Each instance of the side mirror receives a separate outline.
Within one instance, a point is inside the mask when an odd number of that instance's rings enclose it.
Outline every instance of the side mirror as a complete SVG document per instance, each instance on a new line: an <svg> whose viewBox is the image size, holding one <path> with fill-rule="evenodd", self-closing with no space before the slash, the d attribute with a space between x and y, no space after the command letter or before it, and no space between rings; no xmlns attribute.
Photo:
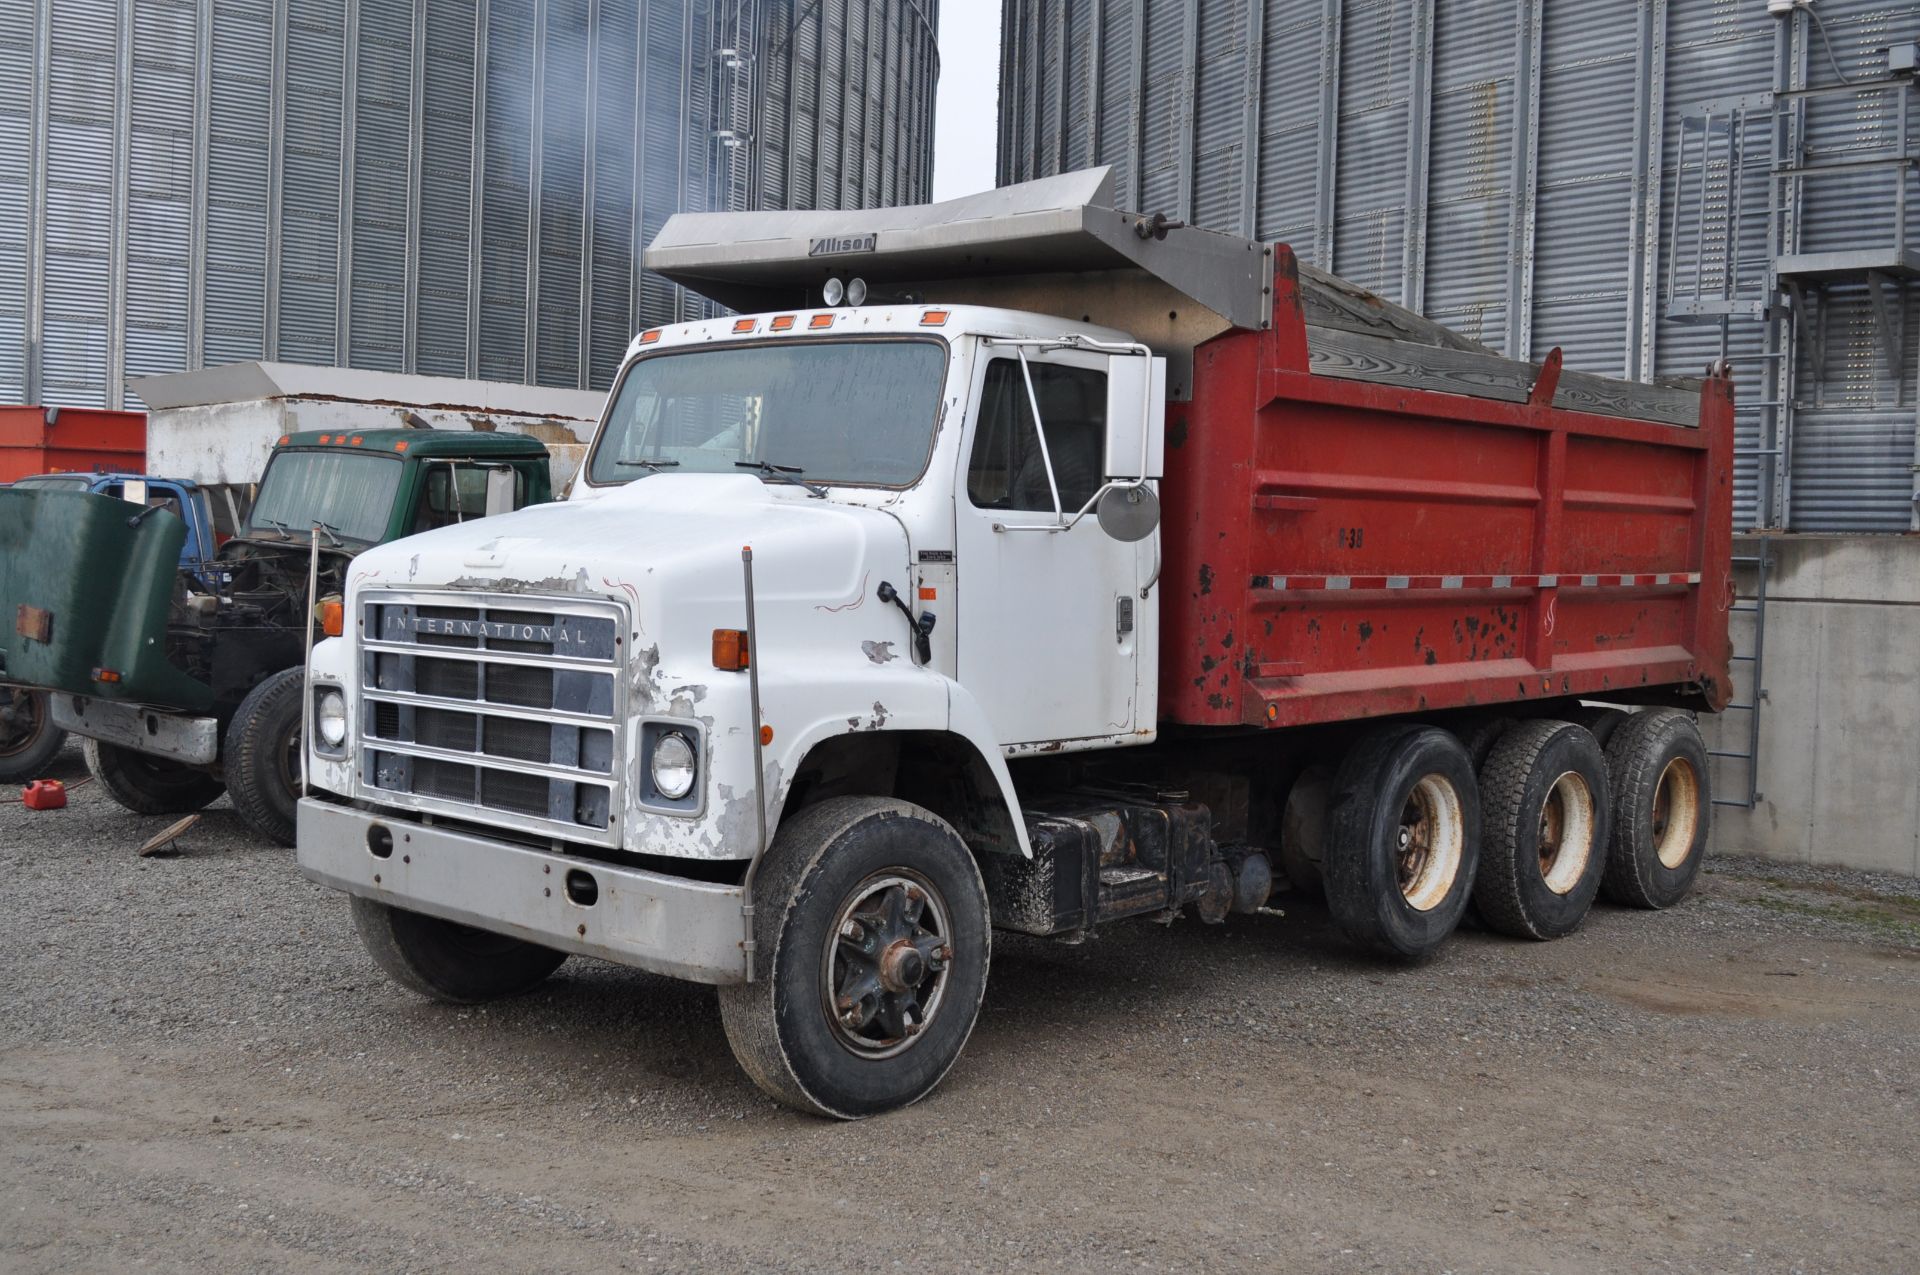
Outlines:
<svg viewBox="0 0 1920 1275"><path fill-rule="evenodd" d="M517 474L511 467L502 466L487 470L485 508L485 516L489 517L514 511Z"/></svg>
<svg viewBox="0 0 1920 1275"><path fill-rule="evenodd" d="M1118 479L1157 478L1164 476L1165 394L1165 359L1132 354L1111 356L1108 360L1105 477Z"/></svg>
<svg viewBox="0 0 1920 1275"><path fill-rule="evenodd" d="M1133 543L1144 539L1156 529L1160 520L1160 506L1156 493L1146 485L1108 487L1101 496L1096 507L1096 517L1101 528L1109 536L1122 543Z"/></svg>

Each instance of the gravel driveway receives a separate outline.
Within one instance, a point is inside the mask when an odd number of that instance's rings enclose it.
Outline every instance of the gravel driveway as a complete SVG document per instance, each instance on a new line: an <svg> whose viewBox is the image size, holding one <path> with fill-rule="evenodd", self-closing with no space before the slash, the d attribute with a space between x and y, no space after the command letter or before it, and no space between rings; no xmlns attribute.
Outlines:
<svg viewBox="0 0 1920 1275"><path fill-rule="evenodd" d="M1694 900L1664 915L1598 908L1582 933L1546 946L1463 933L1431 964L1399 969L1349 955L1316 906L1281 898L1285 916L1236 917L1227 926L1124 924L1077 948L1000 936L982 1023L947 1084L917 1108L859 1125L828 1124L775 1109L733 1066L711 991L576 958L534 996L469 1012L426 1004L389 985L363 957L341 898L297 877L288 852L253 844L222 801L167 859L139 860L133 849L168 820L129 816L91 786L63 813L0 812L0 1270L959 1270L1915 1270L1920 1262L1920 883L1735 859L1711 861Z"/></svg>

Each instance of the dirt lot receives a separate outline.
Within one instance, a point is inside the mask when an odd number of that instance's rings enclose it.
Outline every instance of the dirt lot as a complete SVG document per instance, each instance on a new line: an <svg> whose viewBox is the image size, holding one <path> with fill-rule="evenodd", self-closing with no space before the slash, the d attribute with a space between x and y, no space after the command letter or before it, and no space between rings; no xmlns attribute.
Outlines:
<svg viewBox="0 0 1920 1275"><path fill-rule="evenodd" d="M1284 901L1285 917L1237 918L1227 927L1128 925L1080 947L1002 939L981 1025L948 1084L914 1110L860 1125L833 1125L776 1110L734 1068L709 991L576 959L536 996L470 1013L427 1005L389 986L362 955L341 900L296 876L289 853L252 845L222 803L168 860L137 860L132 848L165 822L126 815L89 787L64 814L0 813L0 1270L183 1270L1138 1269L1387 1270L1915 1270L1920 1252L1920 883L1725 859L1712 862L1694 901L1666 915L1599 909L1579 936L1539 947L1467 933L1421 968L1390 968L1345 954L1318 909Z"/></svg>

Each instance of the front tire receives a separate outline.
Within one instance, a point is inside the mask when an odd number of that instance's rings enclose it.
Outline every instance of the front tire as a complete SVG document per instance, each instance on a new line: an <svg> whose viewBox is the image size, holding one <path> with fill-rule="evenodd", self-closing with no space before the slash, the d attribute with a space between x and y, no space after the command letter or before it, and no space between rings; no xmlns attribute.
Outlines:
<svg viewBox="0 0 1920 1275"><path fill-rule="evenodd" d="M83 740L83 756L90 774L123 808L140 815L182 814L197 811L214 802L225 790L224 785L203 771L174 762L89 738Z"/></svg>
<svg viewBox="0 0 1920 1275"><path fill-rule="evenodd" d="M234 807L248 828L263 838L289 849L295 845L304 687L304 671L296 668L282 671L256 685L243 700L228 728L224 746L223 765Z"/></svg>
<svg viewBox="0 0 1920 1275"><path fill-rule="evenodd" d="M0 783L21 784L42 777L46 766L61 750L67 738L66 733L52 723L48 693L17 687L0 687Z"/></svg>
<svg viewBox="0 0 1920 1275"><path fill-rule="evenodd" d="M394 982L432 1000L453 1004L481 1003L526 992L550 976L568 958L566 953L387 905L353 895L349 898L354 925L370 957Z"/></svg>
<svg viewBox="0 0 1920 1275"><path fill-rule="evenodd" d="M862 797L825 800L783 823L757 874L754 911L755 983L720 988L723 1027L736 1057L755 1084L779 1102L804 1112L844 1119L867 1117L909 1105L935 1089L957 1060L974 1026L986 985L991 942L985 888L973 857L952 826L927 810L897 800Z"/></svg>
<svg viewBox="0 0 1920 1275"><path fill-rule="evenodd" d="M1480 801L1471 758L1454 736L1431 726L1388 726L1363 738L1342 761L1333 784L1323 868L1330 911L1346 936L1359 947L1408 960L1429 956L1458 925L1467 907L1478 858L1481 830Z"/></svg>

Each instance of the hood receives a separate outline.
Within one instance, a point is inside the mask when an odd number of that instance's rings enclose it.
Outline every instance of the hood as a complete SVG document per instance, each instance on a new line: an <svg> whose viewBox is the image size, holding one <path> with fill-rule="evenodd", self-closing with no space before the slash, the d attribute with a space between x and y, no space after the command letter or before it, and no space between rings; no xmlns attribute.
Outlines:
<svg viewBox="0 0 1920 1275"><path fill-rule="evenodd" d="M910 560L906 531L895 517L882 511L813 498L800 488L765 483L753 475L666 474L638 480L594 500L552 503L417 535L365 552L354 562L351 587L448 588L490 592L603 596L633 608L638 635L662 635L670 608L676 613L738 612L743 595L741 549L753 547L758 605L796 602L829 608L858 601L890 571L904 573ZM708 625L743 624L740 617Z"/></svg>

